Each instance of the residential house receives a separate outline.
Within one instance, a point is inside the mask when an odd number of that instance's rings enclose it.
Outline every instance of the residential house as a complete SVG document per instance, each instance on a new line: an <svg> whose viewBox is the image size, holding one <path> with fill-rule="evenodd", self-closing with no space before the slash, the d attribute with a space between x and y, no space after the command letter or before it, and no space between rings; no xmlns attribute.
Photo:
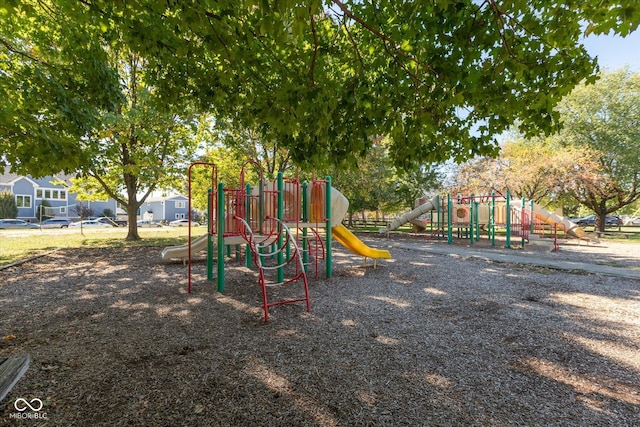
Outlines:
<svg viewBox="0 0 640 427"><path fill-rule="evenodd" d="M64 217L75 219L79 218L77 208L80 204L90 209L96 216L100 216L107 209L116 214L124 214L123 210L118 207L118 203L112 199L101 201L78 201L75 193L69 193L68 188L71 184L70 180L71 176L62 174L40 178L34 178L30 176L23 176L6 172L0 175L0 191L8 191L14 194L18 210L18 218L32 222L40 220L38 208L45 199L51 209L47 209L47 216Z"/></svg>
<svg viewBox="0 0 640 427"><path fill-rule="evenodd" d="M178 219L188 218L188 198L178 194L151 194L140 208L139 216L145 220L149 220L169 222Z"/></svg>
<svg viewBox="0 0 640 427"><path fill-rule="evenodd" d="M103 201L78 201L76 194L68 191L71 176L62 174L37 179L30 176L23 176L6 172L0 175L0 191L9 191L14 194L18 210L18 218L34 222L39 221L38 214L38 208L42 201L46 200L51 209L47 209L48 216L63 217L79 219L77 208L81 204L90 209L94 216L101 216L107 208L119 218L126 219L126 213L114 199L110 199ZM168 222L188 217L188 198L178 194L168 194L157 192L151 195L141 207L137 218Z"/></svg>

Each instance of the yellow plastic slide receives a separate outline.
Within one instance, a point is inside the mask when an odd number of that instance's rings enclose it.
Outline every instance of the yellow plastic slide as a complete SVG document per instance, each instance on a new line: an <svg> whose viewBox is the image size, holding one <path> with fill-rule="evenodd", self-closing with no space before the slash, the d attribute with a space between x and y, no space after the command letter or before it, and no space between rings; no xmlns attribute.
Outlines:
<svg viewBox="0 0 640 427"><path fill-rule="evenodd" d="M390 251L375 249L368 246L346 228L342 225L337 225L332 228L332 236L348 250L355 254L374 259L391 259Z"/></svg>

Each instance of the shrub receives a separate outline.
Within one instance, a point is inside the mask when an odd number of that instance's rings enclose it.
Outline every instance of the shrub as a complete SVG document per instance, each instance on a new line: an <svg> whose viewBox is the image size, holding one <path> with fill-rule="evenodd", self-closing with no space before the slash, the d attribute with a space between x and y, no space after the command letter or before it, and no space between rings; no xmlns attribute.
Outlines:
<svg viewBox="0 0 640 427"><path fill-rule="evenodd" d="M13 193L6 191L2 191L0 194L0 218L16 218L18 215L18 208Z"/></svg>

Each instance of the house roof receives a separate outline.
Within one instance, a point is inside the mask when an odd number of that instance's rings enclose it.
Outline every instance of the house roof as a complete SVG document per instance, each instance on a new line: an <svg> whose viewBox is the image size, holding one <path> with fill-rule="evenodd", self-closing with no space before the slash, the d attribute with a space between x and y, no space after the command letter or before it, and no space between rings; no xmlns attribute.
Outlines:
<svg viewBox="0 0 640 427"><path fill-rule="evenodd" d="M185 201L189 199L185 196L177 194L172 194L174 195L163 196L165 197L161 196L148 197L145 201L147 203L159 202L164 201L175 201L173 200L181 201Z"/></svg>
<svg viewBox="0 0 640 427"><path fill-rule="evenodd" d="M27 179L35 186L40 186L32 176L26 175L22 175L10 172L9 168L0 166L0 170L3 172L0 175L0 185L7 186L11 185L18 180L22 178ZM51 176L47 176L43 178L47 181L55 180L62 181L70 185L70 179L74 177L74 175L61 173Z"/></svg>

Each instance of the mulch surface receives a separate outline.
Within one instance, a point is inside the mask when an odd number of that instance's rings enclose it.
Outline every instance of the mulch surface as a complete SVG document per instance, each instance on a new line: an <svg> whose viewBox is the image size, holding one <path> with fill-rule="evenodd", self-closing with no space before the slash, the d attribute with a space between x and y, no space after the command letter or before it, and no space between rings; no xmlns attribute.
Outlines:
<svg viewBox="0 0 640 427"><path fill-rule="evenodd" d="M391 260L380 260L377 268L363 267L362 259L335 246L333 277L326 280L322 264L317 281L310 276L311 313L298 303L271 308L269 323L264 323L256 270L228 260L224 292L217 292L215 282L206 281L206 266L201 260L193 266L193 292L187 293L186 265L160 262L160 248L61 250L38 259L0 271L0 358L28 352L33 359L29 370L0 405L0 425L113 426L241 426L324 426L577 425L640 426L640 281L540 269L396 249ZM44 401L38 417L17 416L16 399ZM280 298L303 293L299 282L271 291Z"/></svg>

